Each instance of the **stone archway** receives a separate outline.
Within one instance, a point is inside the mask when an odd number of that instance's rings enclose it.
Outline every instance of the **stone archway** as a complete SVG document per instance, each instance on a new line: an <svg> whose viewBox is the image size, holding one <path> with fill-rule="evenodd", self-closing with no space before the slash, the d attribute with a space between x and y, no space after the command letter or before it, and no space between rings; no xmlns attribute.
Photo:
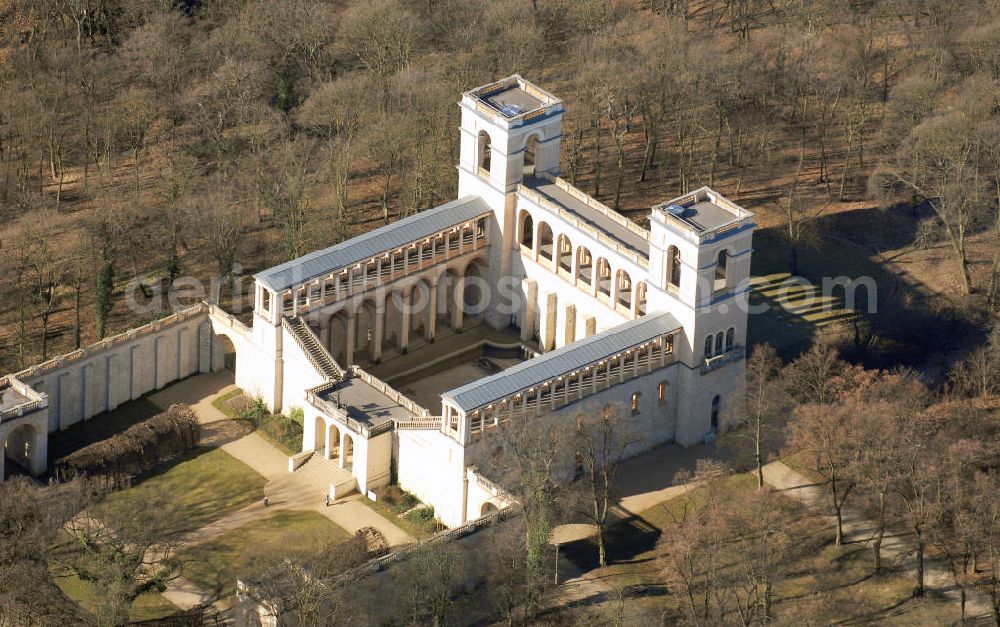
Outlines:
<svg viewBox="0 0 1000 627"><path fill-rule="evenodd" d="M40 475L45 471L47 464L46 452L47 434L35 424L28 422L12 427L3 437L2 445L3 447L2 464L0 464L0 481L5 480L7 468L34 476Z"/></svg>
<svg viewBox="0 0 1000 627"><path fill-rule="evenodd" d="M316 416L314 419L314 444L313 449L316 454L323 454L326 458L327 438L327 422L320 416Z"/></svg>
<svg viewBox="0 0 1000 627"><path fill-rule="evenodd" d="M499 511L499 508L491 501L487 501L480 507L480 517L484 517Z"/></svg>
<svg viewBox="0 0 1000 627"><path fill-rule="evenodd" d="M488 290L480 261L478 259L471 262L466 268L460 283L462 287L460 306L463 312L463 318L478 318L483 315L489 302L491 295Z"/></svg>
<svg viewBox="0 0 1000 627"><path fill-rule="evenodd" d="M343 442L340 453L340 466L348 470L353 470L353 467L355 448L353 437L349 432L345 431L342 434L342 438Z"/></svg>
<svg viewBox="0 0 1000 627"><path fill-rule="evenodd" d="M340 364L345 366L348 365L346 359L348 322L346 312L342 311L338 311L330 316L327 326L328 330L328 350L331 356Z"/></svg>
<svg viewBox="0 0 1000 627"><path fill-rule="evenodd" d="M232 373L234 380L236 377L238 362L237 353L235 343L229 336L224 333L213 332L212 336L211 351L211 372L219 372L224 370Z"/></svg>

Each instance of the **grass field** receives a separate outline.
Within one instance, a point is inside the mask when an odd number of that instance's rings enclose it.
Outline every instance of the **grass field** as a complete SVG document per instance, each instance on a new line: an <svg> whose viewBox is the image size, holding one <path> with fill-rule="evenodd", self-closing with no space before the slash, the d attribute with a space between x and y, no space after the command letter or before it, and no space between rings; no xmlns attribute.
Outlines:
<svg viewBox="0 0 1000 627"><path fill-rule="evenodd" d="M215 593L221 598L233 594L236 578L252 573L273 558L316 552L327 546L343 541L350 537L349 533L322 515L312 511L279 511L264 519L250 523L227 533L205 544L194 547L181 557L185 562L183 575L203 589Z"/></svg>
<svg viewBox="0 0 1000 627"><path fill-rule="evenodd" d="M126 499L154 505L164 503L170 506L164 510L168 527L179 532L191 531L263 497L265 478L221 449L209 449L199 448L140 478L131 488L109 494L95 508L98 517L102 506L112 506Z"/></svg>

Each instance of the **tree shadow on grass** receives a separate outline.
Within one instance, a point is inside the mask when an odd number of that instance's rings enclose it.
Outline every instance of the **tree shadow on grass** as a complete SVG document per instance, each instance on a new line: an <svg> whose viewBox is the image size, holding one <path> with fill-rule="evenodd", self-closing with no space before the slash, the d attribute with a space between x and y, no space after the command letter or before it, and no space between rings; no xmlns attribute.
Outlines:
<svg viewBox="0 0 1000 627"><path fill-rule="evenodd" d="M605 545L608 562L615 564L637 564L650 562L653 558L648 555L655 548L661 534L659 529L638 516L633 516L612 524L605 532ZM589 572L599 567L597 544L595 538L568 544L560 548L560 553L582 573Z"/></svg>

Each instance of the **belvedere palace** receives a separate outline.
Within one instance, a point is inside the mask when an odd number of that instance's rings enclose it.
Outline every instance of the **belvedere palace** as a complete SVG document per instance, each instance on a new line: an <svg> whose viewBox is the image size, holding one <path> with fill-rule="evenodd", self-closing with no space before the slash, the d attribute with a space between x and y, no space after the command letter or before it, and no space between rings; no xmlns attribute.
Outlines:
<svg viewBox="0 0 1000 627"><path fill-rule="evenodd" d="M196 373L230 369L243 392L262 399L274 412L304 414L302 452L289 459L289 472L310 473L336 498L355 490L363 494L394 481L429 505L444 525L458 526L507 505L508 496L480 471L483 436L516 416L555 421L615 402L641 438L632 455L669 441L689 446L713 440L742 389L754 215L706 187L651 207L647 226L637 225L559 177L562 101L517 75L462 93L457 199L254 275L253 325L249 326L207 302L0 379L0 437L6 456L38 475L47 470L47 435Z"/></svg>

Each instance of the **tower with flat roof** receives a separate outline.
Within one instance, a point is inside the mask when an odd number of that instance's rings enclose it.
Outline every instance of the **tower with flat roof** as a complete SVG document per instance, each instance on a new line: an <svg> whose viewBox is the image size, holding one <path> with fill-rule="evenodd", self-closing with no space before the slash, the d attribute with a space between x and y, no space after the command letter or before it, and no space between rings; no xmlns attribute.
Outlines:
<svg viewBox="0 0 1000 627"><path fill-rule="evenodd" d="M491 245L488 282L496 287L516 273L512 268L512 256L517 246L515 210L517 188L526 178L538 174L559 175L561 124L564 107L559 99L516 74L504 79L464 92L459 103L461 110L461 139L458 188L460 197L472 195L481 197L493 211L496 219L491 225ZM508 289L501 288L485 313L488 323L498 327L510 324L511 294L521 288L513 285Z"/></svg>

